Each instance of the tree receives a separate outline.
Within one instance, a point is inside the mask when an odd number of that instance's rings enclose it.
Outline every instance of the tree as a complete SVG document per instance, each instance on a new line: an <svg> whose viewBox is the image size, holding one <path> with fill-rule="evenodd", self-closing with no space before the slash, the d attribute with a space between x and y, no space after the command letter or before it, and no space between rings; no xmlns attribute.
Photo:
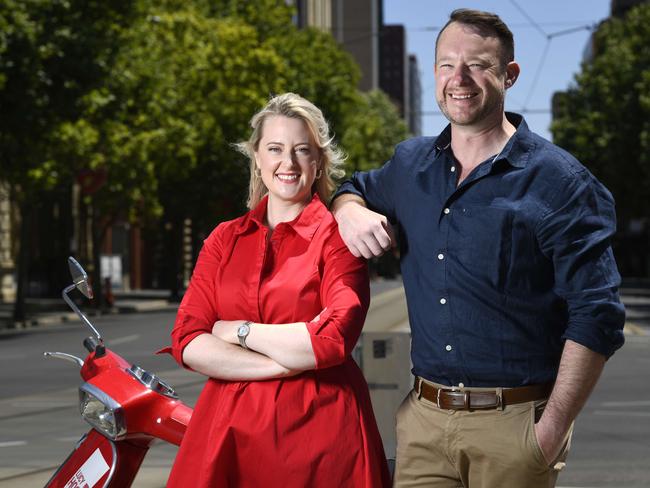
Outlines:
<svg viewBox="0 0 650 488"><path fill-rule="evenodd" d="M245 185L245 167L236 162L237 156L229 143L240 139L250 115L278 85L280 62L273 52L261 48L257 33L253 28L235 19L208 18L203 11L190 3L179 8L171 1L161 6L143 2L142 15L121 38L114 68L104 84L84 98L84 113L65 132L71 136L66 147L74 148L74 159L88 162L91 169L105 168L108 182L88 200L93 209L97 243L101 242L106 231L119 217L141 225L146 221L160 217L174 233L174 242L180 240L183 223L188 216L200 224L207 219L213 227L215 220L223 217L224 201L241 194L241 203L231 206L238 210L243 206L243 191L232 191ZM180 259L180 245L173 248L169 261L176 264ZM99 258L98 245L94 245L96 262ZM172 268L171 275L178 275Z"/></svg>
<svg viewBox="0 0 650 488"><path fill-rule="evenodd" d="M594 35L594 56L591 62L585 63L569 91L558 98L559 114L551 128L556 142L574 154L611 190L616 200L619 229L614 243L621 274L628 276L641 276L650 273L650 256L647 249L650 237L650 126L650 4L645 3L631 9L623 19L610 19L602 24ZM645 222L645 233L628 230L633 222Z"/></svg>
<svg viewBox="0 0 650 488"><path fill-rule="evenodd" d="M0 105L2 112L0 119L0 159L2 163L1 178L10 184L12 201L18 206L21 218L19 256L17 262L17 295L14 311L14 321L23 321L25 317L24 300L29 244L28 222L35 209L43 199L43 195L72 177L72 168L55 157L60 125L76 117L79 111L78 100L102 80L113 60L115 35L133 13L129 3L76 0L63 1L37 0L26 2L15 0L1 0L0 6Z"/></svg>
<svg viewBox="0 0 650 488"><path fill-rule="evenodd" d="M630 10L624 19L610 19L601 25L594 35L594 59L583 65L582 70L576 77L575 85L559 98L559 115L554 121L551 128L556 143L567 149L587 165L592 172L607 185L616 198L618 219L625 225L633 218L650 216L650 94L650 4L644 3Z"/></svg>
<svg viewBox="0 0 650 488"><path fill-rule="evenodd" d="M366 171L380 166L391 157L395 145L406 138L408 134L407 127L403 119L399 115L395 106L383 92L377 90L361 94L355 111L346 119L346 129L341 142L348 155L346 169L349 175L355 171Z"/></svg>
<svg viewBox="0 0 650 488"><path fill-rule="evenodd" d="M67 153L61 160L85 162L88 170L106 170L107 182L96 194L87 197L97 225L96 239L99 243L105 230L117 217L140 221L161 215L169 251L164 262L171 265L168 274L172 290L178 290L181 230L186 219L191 219L196 236L205 235L217 222L243 213L248 169L243 157L233 150L232 144L248 137L248 120L265 102L269 95L293 90L313 100L341 127L346 114L356 109L358 69L352 60L328 34L312 29L300 31L290 21L294 9L283 2L263 0L245 3L229 1L188 3L170 0L155 4L141 0L138 19L121 36L114 66L104 83L83 98L83 112L78 119L63 126L61 132Z"/></svg>
<svg viewBox="0 0 650 488"><path fill-rule="evenodd" d="M123 63L118 63L113 81L123 88L112 87L107 91L121 95L101 96L99 100L134 100L115 118L102 115L101 119L126 120L132 138L144 137L143 141L135 144L156 167L158 201L161 205L167 252L164 260L173 294L179 290L179 270L183 221L190 218L198 242L220 221L241 214L244 209L248 169L243 157L233 150L232 143L247 139L249 118L263 105L270 95L287 91L295 91L310 99L322 108L334 127L344 128L343 120L355 110L359 98L356 86L359 72L351 57L340 48L330 35L313 29L299 30L291 22L292 8L281 2L259 0L245 4L229 1L186 4L167 2L162 6L150 7L143 22L137 23L123 43Z"/></svg>
<svg viewBox="0 0 650 488"><path fill-rule="evenodd" d="M265 43L279 55L285 68L285 76L281 91L292 91L308 99L320 108L329 122L333 132L340 138L344 132L346 118L357 111L360 100L357 84L360 77L360 69L349 54L339 46L331 35L313 28L299 29L292 25L288 25L284 33L270 39Z"/></svg>
<svg viewBox="0 0 650 488"><path fill-rule="evenodd" d="M363 95L358 92L359 67L329 34L313 29L298 30L291 21L295 8L283 1L175 0L120 2L35 0L31 2L0 0L0 103L4 112L0 122L2 177L10 182L15 199L25 212L48 189L69 188L75 179L88 177L97 185L83 185L82 210L92 215L94 285L102 298L98 255L105 231L118 219L164 229L161 234L169 235L169 254L161 261L172 264L168 275L178 277L183 222L191 218L195 238L199 239L220 221L243 213L249 169L244 159L231 145L249 137L248 121L271 95L290 90L302 94L322 108L340 142L345 138L353 161L363 165L380 164L386 157L379 149L390 150L402 131L393 107L380 94ZM371 141L375 133L383 144ZM172 289L180 287L171 278Z"/></svg>

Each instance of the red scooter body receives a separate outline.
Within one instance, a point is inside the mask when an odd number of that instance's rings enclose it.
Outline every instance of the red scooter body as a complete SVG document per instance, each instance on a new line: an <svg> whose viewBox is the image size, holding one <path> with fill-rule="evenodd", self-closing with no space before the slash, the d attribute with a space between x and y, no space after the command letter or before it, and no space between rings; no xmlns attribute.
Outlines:
<svg viewBox="0 0 650 488"><path fill-rule="evenodd" d="M151 444L158 439L177 445L181 442L193 410L181 402L173 389L153 374L127 362L120 356L105 348L100 335L88 320L67 297L67 293L80 285L76 279L74 284L64 290L63 297L96 334L96 338L89 338L83 343L90 352L85 361L65 353L45 353L46 355L74 361L82 367L80 373L84 382L79 389L81 415L94 427L82 437L73 451L46 484L46 488L84 488L103 487L128 488L132 483ZM76 278L73 268L86 278L82 268L71 258L70 268Z"/></svg>

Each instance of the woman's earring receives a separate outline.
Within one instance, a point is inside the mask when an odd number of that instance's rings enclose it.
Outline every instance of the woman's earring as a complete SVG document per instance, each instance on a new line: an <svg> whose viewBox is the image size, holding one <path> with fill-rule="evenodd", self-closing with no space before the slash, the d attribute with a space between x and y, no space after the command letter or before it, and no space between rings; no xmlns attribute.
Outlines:
<svg viewBox="0 0 650 488"><path fill-rule="evenodd" d="M315 179L317 180L321 178L323 171L322 169L319 169L316 175L316 178Z"/></svg>
<svg viewBox="0 0 650 488"><path fill-rule="evenodd" d="M260 169L256 167L254 170L254 175L259 178L261 178L262 174L261 176L261 171Z"/></svg>

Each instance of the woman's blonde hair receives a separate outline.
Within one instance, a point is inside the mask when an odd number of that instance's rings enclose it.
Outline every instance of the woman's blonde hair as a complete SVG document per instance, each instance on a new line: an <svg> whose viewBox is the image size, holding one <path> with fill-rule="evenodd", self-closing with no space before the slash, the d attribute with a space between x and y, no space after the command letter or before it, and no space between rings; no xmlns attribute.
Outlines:
<svg viewBox="0 0 650 488"><path fill-rule="evenodd" d="M304 120L320 152L320 168L323 174L313 183L312 192L317 192L321 200L327 204L336 186L335 179L341 178L344 174L342 167L344 160L344 156L341 150L334 144L328 124L319 108L305 98L293 93L285 93L271 98L265 107L252 117L250 125L253 130L249 140L235 145L239 151L249 157L250 176L247 206L250 210L258 204L268 191L261 177L256 171L255 153L258 149L263 132L264 123L267 118L275 116L283 116Z"/></svg>

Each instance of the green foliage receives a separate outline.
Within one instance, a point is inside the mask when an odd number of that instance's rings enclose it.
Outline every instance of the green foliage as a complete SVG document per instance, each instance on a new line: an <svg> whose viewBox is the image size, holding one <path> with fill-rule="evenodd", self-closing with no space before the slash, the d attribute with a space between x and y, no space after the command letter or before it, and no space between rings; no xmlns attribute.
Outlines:
<svg viewBox="0 0 650 488"><path fill-rule="evenodd" d="M249 25L254 28L262 40L273 36L278 37L286 35L287 29L293 29L292 18L295 13L295 8L284 0L200 0L197 4L202 4L204 12L211 17L236 19Z"/></svg>
<svg viewBox="0 0 650 488"><path fill-rule="evenodd" d="M352 59L328 34L315 29L298 30L291 21L296 9L281 0L257 0L249 2L225 0L106 2L97 1L3 0L0 4L0 101L4 112L0 124L3 176L26 196L70 182L79 171L104 171L107 176L105 184L87 198L98 215L106 218L159 216L165 208L210 223L243 210L248 167L230 145L248 137L248 121L270 95L290 90L299 93L320 106L356 168L371 167L386 159L392 145L406 133L390 102L379 94L361 95L356 88L361 73Z"/></svg>
<svg viewBox="0 0 650 488"><path fill-rule="evenodd" d="M350 55L339 46L331 35L312 28L299 30L289 25L283 34L268 40L266 44L281 57L285 70L285 77L281 91L292 91L310 100L320 108L330 123L333 133L340 134L344 133L346 116L358 111L359 93L356 87L360 77L360 70Z"/></svg>
<svg viewBox="0 0 650 488"><path fill-rule="evenodd" d="M77 159L87 161L91 167L107 166L109 172L108 183L96 197L96 203L109 215L128 209L133 219L138 211L144 216L160 216L163 204L191 215L195 206L209 210L226 195L218 195L228 190L232 199L233 182L242 187L242 167L233 164L234 152L230 150L229 141L236 140L245 132L248 118L263 102L267 93L276 89L280 63L275 53L261 49L256 30L234 19L207 18L197 9L188 6L183 9L162 10L158 7L146 10L123 36L113 69L101 88L90 93L82 101L84 108L83 118L75 122L77 141L66 146L85 150ZM217 175L222 184L210 188ZM206 195L212 196L206 206Z"/></svg>
<svg viewBox="0 0 650 488"><path fill-rule="evenodd" d="M611 190L617 200L617 212L621 221L650 215L650 94L650 4L644 3L629 11L625 19L611 19L604 23L595 34L594 55L593 62L584 64L581 73L577 75L575 85L559 99L560 116L553 121L552 130L556 143L566 148L587 165Z"/></svg>
<svg viewBox="0 0 650 488"><path fill-rule="evenodd" d="M366 94L360 94L356 109L346 120L346 131L341 142L348 155L346 163L346 170L349 175L355 171L364 171L378 167L390 158L397 143L405 139L408 135L407 126L388 97L382 91L372 91Z"/></svg>
<svg viewBox="0 0 650 488"><path fill-rule="evenodd" d="M263 0L246 3L229 1L184 3L169 0L155 6L141 1L138 18L122 35L114 66L103 85L87 94L81 101L83 116L63 128L62 133L67 135L65 161L85 161L90 168L106 167L109 173L108 182L94 198L105 214L117 214L120 205L143 215L157 216L164 211L172 220L187 216L204 229L212 227L216 221L242 213L246 193L247 164L232 148L232 143L245 139L249 134L248 121L272 94L293 90L309 98L322 108L335 130L343 132L345 118L356 109L359 72L351 57L340 48L330 35L313 29L299 30L291 23L292 9L284 3Z"/></svg>
<svg viewBox="0 0 650 488"><path fill-rule="evenodd" d="M380 93L362 94L356 88L361 73L350 55L339 46L330 34L314 29L297 29L291 22L296 9L283 0L159 0L135 0L128 2L108 0L0 0L0 178L9 182L16 203L44 201L44 191L70 187L78 177L92 175L97 183L84 188L84 211L92 212L95 259L104 230L117 218L144 223L162 221L177 233L181 222L191 217L195 234L206 233L218 222L244 212L249 166L231 145L248 138L250 117L264 105L270 95L293 90L321 107L340 143L349 155L350 170L376 167L389 157L394 144L406 136L406 128L386 96Z"/></svg>
<svg viewBox="0 0 650 488"><path fill-rule="evenodd" d="M19 0L1 0L0 5L0 105L2 112L0 119L0 159L2 163L2 177L12 185L12 194L17 201L34 200L34 195L63 182L70 177L70 166L55 157L56 147L61 143L57 138L58 126L76 117L79 111L78 99L102 80L114 54L116 34L133 13L128 3L75 0L62 1L38 0L27 2Z"/></svg>

